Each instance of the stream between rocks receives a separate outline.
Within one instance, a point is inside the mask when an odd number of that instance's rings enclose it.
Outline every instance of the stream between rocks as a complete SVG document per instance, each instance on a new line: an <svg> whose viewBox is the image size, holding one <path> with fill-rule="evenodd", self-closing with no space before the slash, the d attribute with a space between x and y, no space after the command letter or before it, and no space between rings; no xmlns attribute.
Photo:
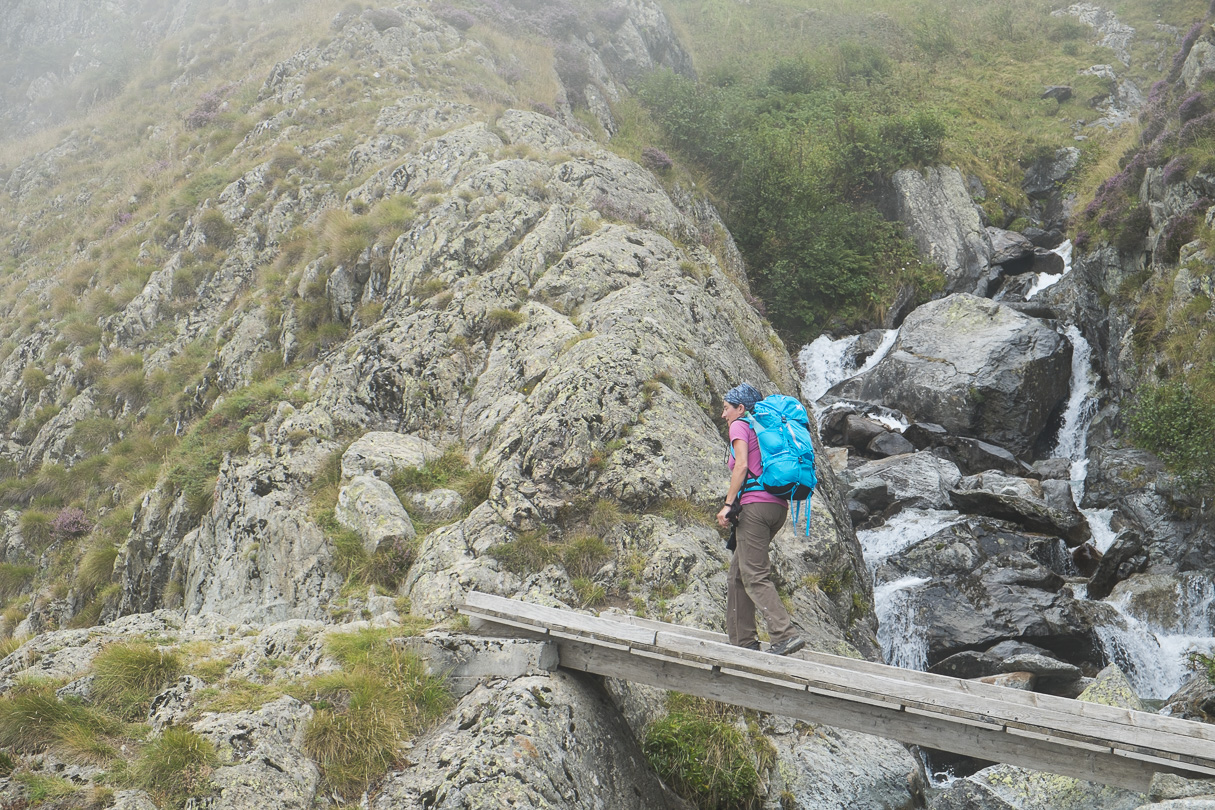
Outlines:
<svg viewBox="0 0 1215 810"><path fill-rule="evenodd" d="M970 478L994 480L996 493L1026 495L1027 486L1046 488L1049 470L1066 483L1083 523L1084 543L1068 542L1044 529L1014 534L989 518L1009 516L989 509L967 509L959 499L935 498L899 477L916 477L896 468L926 453L937 453L921 477L932 478L954 454L924 447L912 417L870 395L861 404L839 391L871 372L898 346L898 328L833 339L824 335L800 351L803 399L813 404L827 445L852 445L845 460L834 454L831 460L853 499L874 491L873 477L884 479L892 497L879 499L868 516L860 505L857 531L873 586L879 640L886 664L971 677L1011 671L1012 661L1037 651L1065 666L1075 664L1087 674L1109 662L1118 665L1141 698L1159 705L1180 689L1191 672L1186 659L1191 652L1210 653L1214 645L1215 582L1203 571L1121 573L1102 599L1088 598L1094 560L1111 554L1124 534L1114 529L1118 504L1097 506L1085 498L1089 464L1089 430L1104 392L1092 365L1092 350L1076 324L1047 320L1071 345L1071 372L1065 406L1059 411L1053 443L1030 471L1023 462L1021 476L989 470ZM857 419L871 423L872 433L883 430L913 438L913 453L884 454L872 443L857 453ZM1065 242L1054 250L1065 262L1063 275L1038 274L1023 296L1027 302L1071 271L1071 242ZM1046 689L1073 696L1087 678L1064 687L1047 665L1032 670ZM933 620L945 617L961 625L965 638L947 639ZM990 601L992 584L1024 595L1022 602ZM991 606L991 616L959 617L968 607L981 614L985 598ZM964 486L968 478L948 479L946 487ZM987 556L977 568L969 557ZM970 664L985 657L988 669ZM1009 647L1024 642L1035 649ZM846 425L835 433L829 425Z"/></svg>

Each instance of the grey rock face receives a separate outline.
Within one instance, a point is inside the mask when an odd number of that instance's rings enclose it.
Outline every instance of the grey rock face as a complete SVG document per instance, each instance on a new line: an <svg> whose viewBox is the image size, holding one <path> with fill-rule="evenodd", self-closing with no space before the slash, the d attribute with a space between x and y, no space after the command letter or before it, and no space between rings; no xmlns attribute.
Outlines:
<svg viewBox="0 0 1215 810"><path fill-rule="evenodd" d="M493 679L512 679L528 676L544 675L555 670L558 664L558 653L554 643L524 639L490 638L483 639L439 633L431 633L426 636L402 639L400 646L418 655L426 662L431 673L445 678L449 687L457 698L465 696L480 684Z"/></svg>
<svg viewBox="0 0 1215 810"><path fill-rule="evenodd" d="M967 192L964 178L957 169L945 167L929 167L922 172L906 169L896 172L892 179L892 207L895 217L907 226L921 253L942 265L947 279L947 290L980 293L986 286L986 274L991 263L992 243Z"/></svg>
<svg viewBox="0 0 1215 810"><path fill-rule="evenodd" d="M883 738L822 726L813 733L798 733L790 722L785 729L778 721L775 731L786 732L772 734L773 741L782 755L783 793L791 794L797 807L811 807L817 810L879 810L903 805L924 786L920 763L904 746ZM838 756L839 751L848 751L846 758Z"/></svg>
<svg viewBox="0 0 1215 810"><path fill-rule="evenodd" d="M518 806L637 810L686 807L653 774L617 711L601 692L579 677L559 672L550 677L528 677L481 686L462 699L450 718L408 754L412 768L389 775L370 804L371 810L385 810L426 805L439 810L447 808Z"/></svg>
<svg viewBox="0 0 1215 810"><path fill-rule="evenodd" d="M1066 147L1056 151L1053 155L1039 159L1027 170L1023 188L1031 198L1044 199L1057 193L1059 186L1070 178L1079 163L1081 153L1077 147Z"/></svg>
<svg viewBox="0 0 1215 810"><path fill-rule="evenodd" d="M832 394L883 403L902 410L915 419L940 424L952 433L985 439L1019 454L1029 453L1047 426L1049 417L1067 395L1071 356L1071 344L1047 325L996 303L968 295L958 294L919 307L904 323L893 350L871 370L833 388Z"/></svg>
<svg viewBox="0 0 1215 810"><path fill-rule="evenodd" d="M426 462L440 457L440 451L429 442L420 437L385 431L373 431L366 433L350 445L342 456L342 475L345 480L362 475L372 475L386 479L397 469L422 467Z"/></svg>
<svg viewBox="0 0 1215 810"><path fill-rule="evenodd" d="M344 526L356 532L363 540L365 550L371 555L384 543L410 541L417 533L408 515L391 486L379 479L368 475L361 475L354 478L340 490L334 517Z"/></svg>
<svg viewBox="0 0 1215 810"><path fill-rule="evenodd" d="M219 794L209 806L226 810L245 810L253 806L270 810L306 810L313 806L319 780L319 769L303 754L304 732L314 710L291 697L284 697L265 705L256 711L207 716L194 724L193 730L214 743L225 765L216 769L211 778Z"/></svg>

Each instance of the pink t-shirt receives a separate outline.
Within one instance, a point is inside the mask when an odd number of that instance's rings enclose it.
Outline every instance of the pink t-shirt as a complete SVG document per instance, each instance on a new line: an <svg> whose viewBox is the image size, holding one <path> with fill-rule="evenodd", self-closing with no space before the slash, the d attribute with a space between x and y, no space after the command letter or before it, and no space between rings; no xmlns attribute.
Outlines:
<svg viewBox="0 0 1215 810"><path fill-rule="evenodd" d="M748 454L748 467L753 477L758 477L762 472L762 460L755 431L742 419L738 419L730 424L729 433L730 445L732 449L736 439L742 439L747 442ZM744 492L740 499L740 503L744 505L752 503L766 503L787 504L787 500L778 497L762 489L758 489L750 492ZM732 453L728 461L729 470L733 471L736 461Z"/></svg>

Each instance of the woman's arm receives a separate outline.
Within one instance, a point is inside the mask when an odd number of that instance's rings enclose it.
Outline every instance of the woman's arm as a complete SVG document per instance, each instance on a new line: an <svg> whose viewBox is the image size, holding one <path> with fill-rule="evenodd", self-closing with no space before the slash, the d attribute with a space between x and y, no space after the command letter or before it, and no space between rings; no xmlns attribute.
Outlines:
<svg viewBox="0 0 1215 810"><path fill-rule="evenodd" d="M735 439L733 443L735 460L735 465L730 478L729 488L725 497L725 506L718 512L717 519L720 526L724 528L728 525L727 515L731 506L739 496L746 479L749 470L748 463L748 442L743 439Z"/></svg>

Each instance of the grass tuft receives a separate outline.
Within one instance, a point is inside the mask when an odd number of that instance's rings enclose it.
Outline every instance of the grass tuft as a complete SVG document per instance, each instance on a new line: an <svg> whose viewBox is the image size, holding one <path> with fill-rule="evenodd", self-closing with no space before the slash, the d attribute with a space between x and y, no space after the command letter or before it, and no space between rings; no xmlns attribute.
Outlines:
<svg viewBox="0 0 1215 810"><path fill-rule="evenodd" d="M151 700L160 691L176 680L185 668L176 653L162 651L144 642L124 642L110 645L100 653L94 661L94 680L92 694L95 701L126 720L143 720Z"/></svg>

